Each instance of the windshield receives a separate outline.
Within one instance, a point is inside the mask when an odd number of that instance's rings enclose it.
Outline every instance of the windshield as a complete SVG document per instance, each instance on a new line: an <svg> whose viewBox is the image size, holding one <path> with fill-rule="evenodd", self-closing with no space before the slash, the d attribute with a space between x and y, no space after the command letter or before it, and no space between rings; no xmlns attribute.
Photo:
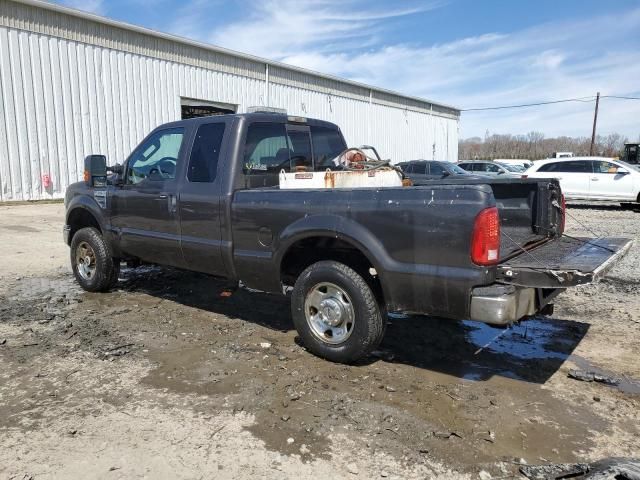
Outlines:
<svg viewBox="0 0 640 480"><path fill-rule="evenodd" d="M463 169L457 165L453 164L448 165L448 166L451 172L455 174L464 174L466 175L470 173L468 171Z"/></svg>
<svg viewBox="0 0 640 480"><path fill-rule="evenodd" d="M501 164L503 163L499 164L508 171L510 172L514 172L516 173L524 171L525 170L521 167L515 165L505 164Z"/></svg>
<svg viewBox="0 0 640 480"><path fill-rule="evenodd" d="M624 165L624 167L632 170L638 172L640 172L640 168L638 165L634 165L627 163L629 162L621 161L619 160L618 162L623 165Z"/></svg>

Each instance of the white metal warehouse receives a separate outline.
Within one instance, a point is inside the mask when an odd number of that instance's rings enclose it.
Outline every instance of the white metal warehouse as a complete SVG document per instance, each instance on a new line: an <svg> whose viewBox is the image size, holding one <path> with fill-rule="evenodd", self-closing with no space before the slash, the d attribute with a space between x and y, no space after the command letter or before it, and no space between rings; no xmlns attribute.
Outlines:
<svg viewBox="0 0 640 480"><path fill-rule="evenodd" d="M0 201L49 199L62 197L67 186L82 177L83 159L89 153L106 153L110 163L122 162L137 143L156 125L201 113L246 112L251 106L267 106L284 109L290 114L324 119L339 124L350 146L369 144L376 146L382 156L395 162L420 158L456 161L457 154L459 110L452 107L341 79L165 34L52 4L33 0L0 1Z"/></svg>

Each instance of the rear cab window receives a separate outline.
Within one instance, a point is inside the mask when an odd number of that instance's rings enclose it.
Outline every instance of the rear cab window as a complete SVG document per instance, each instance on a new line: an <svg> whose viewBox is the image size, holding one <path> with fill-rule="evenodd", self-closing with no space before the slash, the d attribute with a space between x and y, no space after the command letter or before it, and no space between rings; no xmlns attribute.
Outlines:
<svg viewBox="0 0 640 480"><path fill-rule="evenodd" d="M347 148L339 130L320 126L295 125L272 122L256 122L248 126L243 159L243 170L248 188L272 187L279 185L279 172L308 172L322 170L335 167L333 160Z"/></svg>
<svg viewBox="0 0 640 480"><path fill-rule="evenodd" d="M314 167L316 171L334 167L333 160L341 154L347 147L339 130L326 127L316 126L310 127L314 159Z"/></svg>
<svg viewBox="0 0 640 480"><path fill-rule="evenodd" d="M284 168L289 168L289 154L286 136L286 129L284 124L274 123L254 123L249 126L245 146L244 161L243 170L245 174L279 171Z"/></svg>
<svg viewBox="0 0 640 480"><path fill-rule="evenodd" d="M314 167L309 128L305 127L289 126L287 129L287 138L290 158L289 171L309 172L314 170Z"/></svg>

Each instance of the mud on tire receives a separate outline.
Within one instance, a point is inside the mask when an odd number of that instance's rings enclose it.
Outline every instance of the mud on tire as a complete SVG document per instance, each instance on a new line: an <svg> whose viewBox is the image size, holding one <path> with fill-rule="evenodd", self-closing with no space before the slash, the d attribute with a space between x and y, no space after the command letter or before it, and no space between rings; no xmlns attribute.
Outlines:
<svg viewBox="0 0 640 480"><path fill-rule="evenodd" d="M76 280L84 290L92 292L103 292L108 290L117 282L119 270L119 262L112 257L110 249L99 231L93 227L86 227L77 231L72 239L70 253L72 269Z"/></svg>
<svg viewBox="0 0 640 480"><path fill-rule="evenodd" d="M386 320L377 299L368 283L355 271L346 265L335 261L321 261L308 267L298 278L293 289L291 303L293 320L297 331L307 349L318 356L339 363L352 363L366 356L380 344L385 333Z"/></svg>

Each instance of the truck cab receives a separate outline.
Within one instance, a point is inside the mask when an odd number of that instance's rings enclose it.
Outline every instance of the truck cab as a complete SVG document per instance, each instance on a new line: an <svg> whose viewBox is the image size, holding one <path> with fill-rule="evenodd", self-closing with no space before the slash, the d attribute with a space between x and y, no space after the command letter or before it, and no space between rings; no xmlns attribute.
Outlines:
<svg viewBox="0 0 640 480"><path fill-rule="evenodd" d="M330 161L347 148L339 127L327 122L277 114L252 114L203 117L162 125L151 132L131 154L110 181L110 188L95 190L101 210L96 216L103 222L101 230L111 237L109 242L116 253L146 262L168 265L225 277L234 273L225 258L231 244L231 231L228 225L228 213L233 193L236 189L277 188L280 172L303 168L308 170L323 169L330 165ZM89 192L81 185L68 190L66 201L70 205L76 198ZM68 236L73 236L75 224L71 222ZM229 158L235 161L220 161Z"/></svg>

